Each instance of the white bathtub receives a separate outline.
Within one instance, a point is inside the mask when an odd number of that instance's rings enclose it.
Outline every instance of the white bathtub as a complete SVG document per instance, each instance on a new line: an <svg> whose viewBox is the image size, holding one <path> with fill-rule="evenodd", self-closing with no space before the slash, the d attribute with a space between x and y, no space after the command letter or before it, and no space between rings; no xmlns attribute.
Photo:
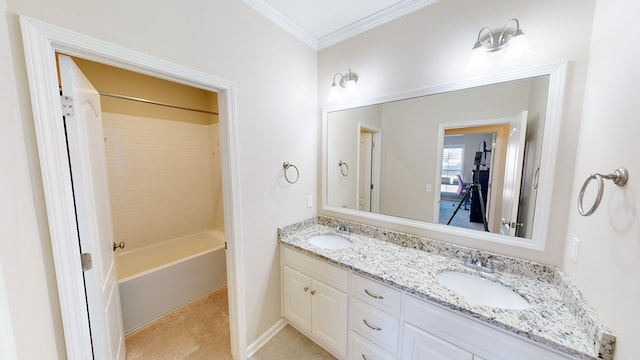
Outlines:
<svg viewBox="0 0 640 360"><path fill-rule="evenodd" d="M224 246L225 241L224 234L218 231L213 230L182 237L145 247L116 254L124 331L130 333L219 288L226 284L226 256Z"/></svg>

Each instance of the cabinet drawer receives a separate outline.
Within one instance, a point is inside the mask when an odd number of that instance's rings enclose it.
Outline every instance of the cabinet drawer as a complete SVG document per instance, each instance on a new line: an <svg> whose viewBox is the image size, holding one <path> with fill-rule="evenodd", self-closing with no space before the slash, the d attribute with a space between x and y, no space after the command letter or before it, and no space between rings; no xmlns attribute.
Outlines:
<svg viewBox="0 0 640 360"><path fill-rule="evenodd" d="M402 292L380 283L352 273L351 294L354 296L367 303L385 311L393 315L399 316L401 308Z"/></svg>
<svg viewBox="0 0 640 360"><path fill-rule="evenodd" d="M346 292L348 287L348 271L339 267L289 248L283 247L282 255L283 257L283 264L288 265L316 279L318 279L338 289Z"/></svg>
<svg viewBox="0 0 640 360"><path fill-rule="evenodd" d="M392 353L396 353L397 349L398 336L399 332L399 320L353 297L351 298L350 319L351 329L357 333L382 347L386 350Z"/></svg>
<svg viewBox="0 0 640 360"><path fill-rule="evenodd" d="M473 354L426 332L405 323L403 330L403 342L402 353L403 359L414 360L422 360L426 359L441 360L473 360Z"/></svg>
<svg viewBox="0 0 640 360"><path fill-rule="evenodd" d="M484 324L465 316L412 296L406 296L404 304L405 310L405 321L410 323L438 337L472 352L478 357L495 360L538 360L542 359L549 360L572 359L568 355L560 353L555 350L532 343L520 337L515 336L495 327Z"/></svg>
<svg viewBox="0 0 640 360"><path fill-rule="evenodd" d="M396 360L396 357L392 355L365 339L353 332L351 332L350 337L350 360Z"/></svg>

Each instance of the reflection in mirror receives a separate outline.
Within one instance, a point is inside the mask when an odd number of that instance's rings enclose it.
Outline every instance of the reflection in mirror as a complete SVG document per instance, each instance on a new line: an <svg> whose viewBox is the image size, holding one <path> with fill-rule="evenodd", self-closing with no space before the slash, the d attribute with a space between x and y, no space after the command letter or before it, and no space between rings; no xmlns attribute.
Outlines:
<svg viewBox="0 0 640 360"><path fill-rule="evenodd" d="M376 213L423 223L441 224L441 229L456 227L526 239L532 238L536 208L538 174L542 164L543 147L549 102L557 109L561 92L555 91L550 98L550 73L426 95L325 112L324 205L327 210L351 209L361 214ZM351 170L345 175L340 163L346 163Z"/></svg>

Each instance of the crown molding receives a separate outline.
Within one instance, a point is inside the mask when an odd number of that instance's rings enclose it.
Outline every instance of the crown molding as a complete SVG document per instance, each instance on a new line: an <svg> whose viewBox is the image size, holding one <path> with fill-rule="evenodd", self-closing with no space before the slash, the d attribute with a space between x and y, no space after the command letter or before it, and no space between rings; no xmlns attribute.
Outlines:
<svg viewBox="0 0 640 360"><path fill-rule="evenodd" d="M389 7L377 12L354 23L348 25L343 28L319 38L318 41L318 49L322 49L330 46L354 36L362 33L411 13L437 2L439 0L406 0L397 3Z"/></svg>
<svg viewBox="0 0 640 360"><path fill-rule="evenodd" d="M245 3L264 16L278 25L286 31L297 38L310 47L315 50L318 50L318 39L313 35L308 32L269 5L265 0L242 0Z"/></svg>
<svg viewBox="0 0 640 360"><path fill-rule="evenodd" d="M322 49L396 19L430 5L435 3L439 0L404 0L377 12L354 23L348 25L338 30L318 38L308 32L269 5L265 0L242 0L248 5L315 50L320 50Z"/></svg>

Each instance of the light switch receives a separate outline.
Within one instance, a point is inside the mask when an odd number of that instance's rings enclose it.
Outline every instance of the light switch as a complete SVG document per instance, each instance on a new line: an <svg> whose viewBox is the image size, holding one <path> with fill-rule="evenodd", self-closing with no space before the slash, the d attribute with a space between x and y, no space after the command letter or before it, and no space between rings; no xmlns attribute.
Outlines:
<svg viewBox="0 0 640 360"><path fill-rule="evenodd" d="M432 192L432 184L426 184L425 190L427 191L425 192Z"/></svg>
<svg viewBox="0 0 640 360"><path fill-rule="evenodd" d="M307 208L311 208L313 204L313 200L312 195L308 195L307 198Z"/></svg>
<svg viewBox="0 0 640 360"><path fill-rule="evenodd" d="M571 260L575 263L579 262L578 261L580 245L581 240L576 237L573 237L572 239L571 256Z"/></svg>

